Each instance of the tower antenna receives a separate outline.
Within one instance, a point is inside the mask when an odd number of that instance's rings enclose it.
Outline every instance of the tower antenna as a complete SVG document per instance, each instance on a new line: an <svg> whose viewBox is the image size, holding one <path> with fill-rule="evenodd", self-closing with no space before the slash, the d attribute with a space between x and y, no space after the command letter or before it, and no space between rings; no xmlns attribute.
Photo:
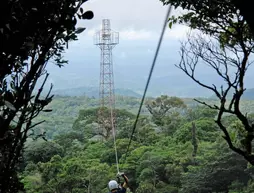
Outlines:
<svg viewBox="0 0 254 193"><path fill-rule="evenodd" d="M111 30L110 25L110 19L102 19L102 29L95 33L94 40L94 44L98 46L101 50L100 73L100 81L99 90L100 106L98 114L98 120L100 127L100 134L107 140L110 136L112 130L113 136L115 137L115 105L114 82L113 69L112 54L112 50L119 42L119 33Z"/></svg>

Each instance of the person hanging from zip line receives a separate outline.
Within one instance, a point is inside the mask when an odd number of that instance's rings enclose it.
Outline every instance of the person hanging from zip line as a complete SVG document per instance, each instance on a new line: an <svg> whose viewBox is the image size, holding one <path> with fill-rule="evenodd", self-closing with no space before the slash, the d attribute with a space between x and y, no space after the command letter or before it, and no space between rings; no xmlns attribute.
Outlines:
<svg viewBox="0 0 254 193"><path fill-rule="evenodd" d="M128 187L128 179L126 175L124 174L119 174L124 178L124 183L122 185L118 185L120 184L115 180L110 180L108 184L108 187L110 191L109 193L126 193L126 191Z"/></svg>

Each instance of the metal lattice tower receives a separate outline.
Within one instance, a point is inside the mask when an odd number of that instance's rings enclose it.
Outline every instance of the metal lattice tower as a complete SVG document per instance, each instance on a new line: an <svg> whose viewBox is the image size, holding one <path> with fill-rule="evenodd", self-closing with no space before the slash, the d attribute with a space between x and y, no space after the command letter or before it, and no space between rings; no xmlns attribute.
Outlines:
<svg viewBox="0 0 254 193"><path fill-rule="evenodd" d="M112 50L119 42L119 33L115 32L110 29L110 20L108 19L103 19L102 22L102 29L99 31L95 33L94 40L94 44L98 46L101 50L100 73L100 86L99 90L100 104L99 119L104 121L101 123L106 127L112 128L115 121L114 111L115 107L114 84L113 68L112 57ZM111 112L109 116L109 114L104 112L105 107L106 108L111 109Z"/></svg>

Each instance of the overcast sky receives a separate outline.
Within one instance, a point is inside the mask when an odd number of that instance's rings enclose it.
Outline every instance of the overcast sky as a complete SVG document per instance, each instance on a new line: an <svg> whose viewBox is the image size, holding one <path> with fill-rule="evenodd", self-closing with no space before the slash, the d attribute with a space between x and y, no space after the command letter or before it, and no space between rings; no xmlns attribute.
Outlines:
<svg viewBox="0 0 254 193"><path fill-rule="evenodd" d="M77 77L77 80L81 80L81 78L94 76L94 79L89 78L79 85L94 83L96 85L99 80L100 53L100 49L95 46L93 40L94 33L101 29L102 19L110 19L111 25L111 29L118 32L120 37L119 44L114 48L113 52L114 70L117 84L118 77L130 78L128 73L134 70L138 66L144 66L143 71L143 75L148 73L162 28L168 6L164 6L159 0L90 0L83 4L84 11L91 10L94 12L94 18L90 20L79 21L78 26L87 28L83 33L79 35L79 40L70 44L69 48L66 52L66 57L69 61L69 65L60 70L50 64L49 68L52 75L50 81L53 82L56 78L60 78L70 86L74 83L69 84L67 76ZM168 76L178 74L185 76L181 71L173 65L179 63L179 51L180 45L179 41L185 37L188 30L187 26L178 25L174 25L172 29L167 28L156 65L153 77ZM171 15L180 14L183 10L172 10ZM202 69L202 74L211 73L211 71L204 72ZM56 89L59 86L55 85Z"/></svg>
<svg viewBox="0 0 254 193"><path fill-rule="evenodd" d="M130 0L126 1L122 0L90 0L83 5L84 10L92 10L94 13L94 18L91 20L84 20L79 22L79 26L85 27L88 29L79 36L80 41L74 43L67 52L75 52L78 50L85 52L90 52L95 51L96 48L93 44L93 39L94 33L101 29L102 21L104 19L110 19L112 30L119 32L120 36L120 41L116 52L120 51L123 57L127 56L129 45L132 47L136 47L135 43L140 46L146 44L147 50L146 50L149 54L153 53L154 49L156 46L156 41L158 41L167 9L159 0ZM187 27L178 25L171 30L167 28L163 45L168 45L178 43L178 40L185 36ZM172 15L176 13L176 11L172 11Z"/></svg>
<svg viewBox="0 0 254 193"><path fill-rule="evenodd" d="M93 30L98 30L101 26L102 19L110 19L112 28L116 31L119 31L121 35L121 39L141 39L156 38L154 35L159 32L162 26L168 6L164 6L159 0L130 0L126 1L122 0L90 0L84 4L83 8L94 12L94 19L88 22L87 21L81 22L88 27L88 34L91 35ZM182 30L178 29L177 33L174 33L175 37L181 35ZM173 11L172 14L176 14L176 11Z"/></svg>

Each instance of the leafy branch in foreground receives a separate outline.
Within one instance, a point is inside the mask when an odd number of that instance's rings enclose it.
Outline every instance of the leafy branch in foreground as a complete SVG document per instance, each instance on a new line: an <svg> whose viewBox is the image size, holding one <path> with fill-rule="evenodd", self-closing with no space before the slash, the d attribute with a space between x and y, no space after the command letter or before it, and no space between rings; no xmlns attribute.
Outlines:
<svg viewBox="0 0 254 193"><path fill-rule="evenodd" d="M0 188L1 192L17 192L23 188L20 183L17 175L19 163L22 159L24 144L28 136L31 135L35 126L41 123L33 123L33 119L42 111L51 111L43 109L51 102L53 95L50 94L52 88L52 84L46 97L41 96L43 89L49 75L45 69L48 63L54 60L56 64L60 67L67 62L62 55L70 40L77 40L77 34L82 32L86 28L76 28L77 18L82 19L91 19L94 14L90 11L84 12L82 6L86 0L61 0L49 1L45 0L35 1L30 0L24 1L19 0L11 1L3 0L0 4L0 11L3 19L0 24L0 37L1 41L0 54L0 151ZM44 77L42 84L36 93L34 91L39 80Z"/></svg>
<svg viewBox="0 0 254 193"><path fill-rule="evenodd" d="M177 17L173 16L169 19L169 28L175 23L184 24L204 34L197 37L188 37L186 42L181 45L181 62L177 66L199 85L212 91L220 101L220 105L211 105L201 101L196 101L218 111L218 114L216 122L224 134L224 137L231 149L241 155L254 166L254 157L252 147L252 143L254 136L254 126L249 122L248 117L241 112L239 105L243 94L245 90L244 84L246 71L251 63L249 59L254 50L254 40L250 26L239 10L232 0L199 0L195 1L191 0L160 0L165 4L171 4L177 8L180 7L188 11ZM240 148L233 144L228 129L222 122L222 116L226 113L235 115L245 128L243 135L244 136L244 148ZM196 72L196 67L201 62L212 68L223 81L221 88L217 88L216 85L208 85L197 79ZM226 103L229 97L230 91L233 91L233 97Z"/></svg>

